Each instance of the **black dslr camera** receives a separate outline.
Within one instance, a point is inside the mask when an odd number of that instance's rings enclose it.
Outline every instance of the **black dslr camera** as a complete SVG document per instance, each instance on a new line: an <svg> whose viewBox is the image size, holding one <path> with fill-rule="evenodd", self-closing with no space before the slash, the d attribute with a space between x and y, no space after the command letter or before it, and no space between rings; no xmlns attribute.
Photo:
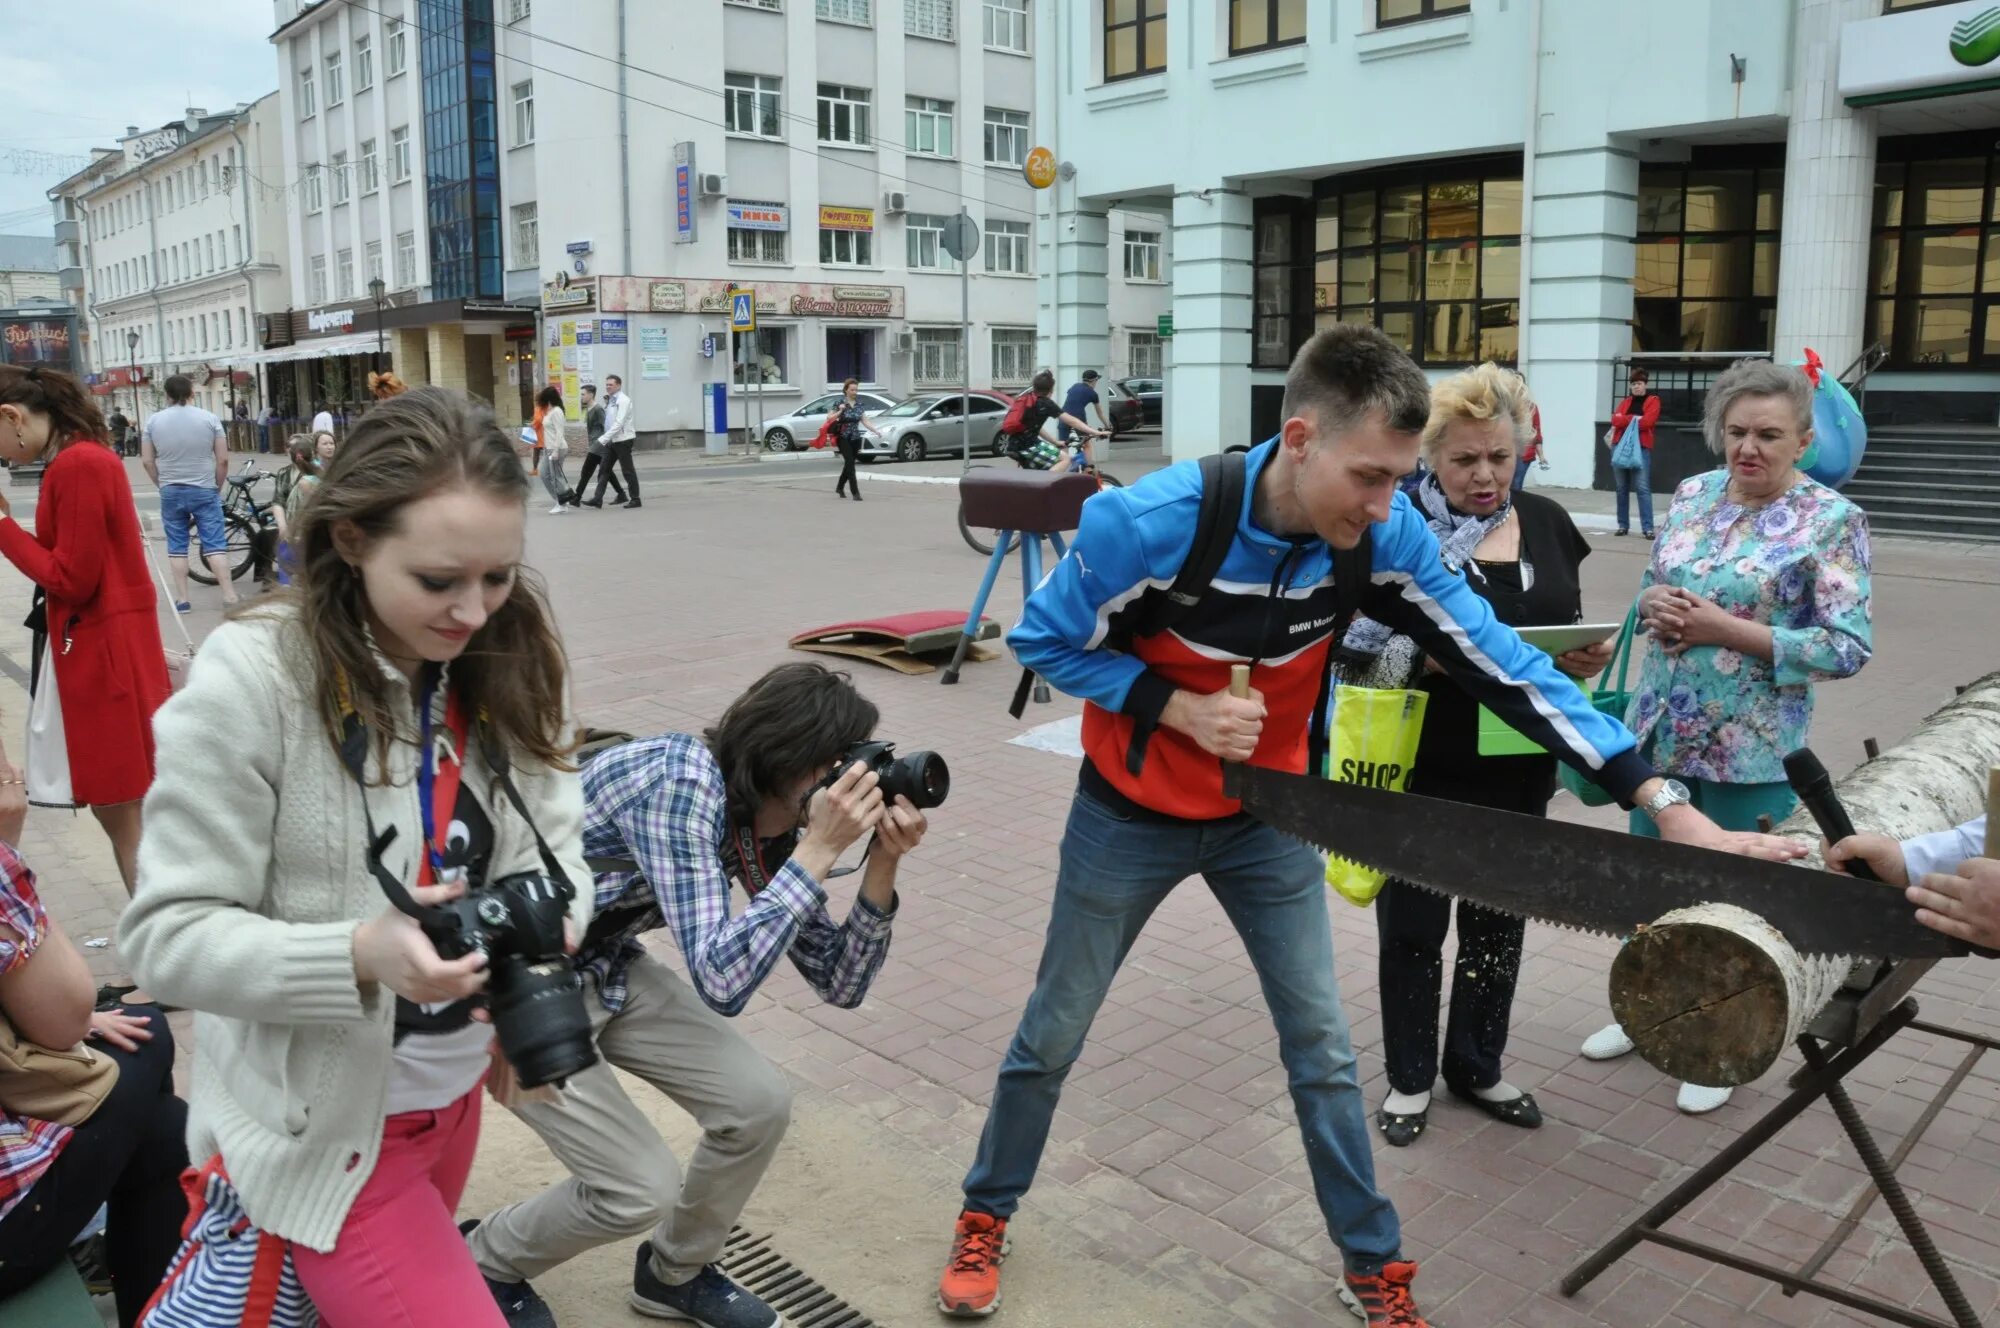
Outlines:
<svg viewBox="0 0 2000 1328"><path fill-rule="evenodd" d="M450 902L430 906L419 920L423 930L442 958L453 959L481 950L489 959L489 1006L502 1051L526 1089L561 1083L598 1061L581 982L565 950L564 924L575 887L537 872L511 874Z"/></svg>
<svg viewBox="0 0 2000 1328"><path fill-rule="evenodd" d="M894 753L894 743L865 740L848 748L818 788L829 788L857 761L875 774L885 801L892 802L899 795L907 798L917 809L926 810L941 806L949 793L950 775L944 759L934 752L918 751L897 758Z"/></svg>

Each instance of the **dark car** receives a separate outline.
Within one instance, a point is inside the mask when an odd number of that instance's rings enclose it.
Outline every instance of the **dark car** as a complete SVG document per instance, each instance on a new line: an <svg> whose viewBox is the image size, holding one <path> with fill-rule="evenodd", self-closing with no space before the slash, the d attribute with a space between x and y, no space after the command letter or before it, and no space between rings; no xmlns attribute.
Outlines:
<svg viewBox="0 0 2000 1328"><path fill-rule="evenodd" d="M1140 428L1144 421L1144 408L1142 402L1121 383L1114 382L1106 385L1101 394L1106 417L1114 433L1128 433Z"/></svg>
<svg viewBox="0 0 2000 1328"><path fill-rule="evenodd" d="M1163 381L1158 378L1128 378L1119 382L1117 386L1136 399L1141 407L1143 424L1149 426L1160 426L1163 420Z"/></svg>

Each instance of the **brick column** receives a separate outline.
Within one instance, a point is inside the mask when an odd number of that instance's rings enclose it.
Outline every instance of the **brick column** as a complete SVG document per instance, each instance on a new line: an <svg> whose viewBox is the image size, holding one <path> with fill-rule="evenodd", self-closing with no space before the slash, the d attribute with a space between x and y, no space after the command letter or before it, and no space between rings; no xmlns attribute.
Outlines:
<svg viewBox="0 0 2000 1328"><path fill-rule="evenodd" d="M436 386L465 390L467 386L465 337L462 326L454 324L439 324L426 327L429 383Z"/></svg>
<svg viewBox="0 0 2000 1328"><path fill-rule="evenodd" d="M1798 361L1809 344L1836 373L1861 352L1866 310L1872 199L1876 158L1876 128L1874 112L1849 108L1840 97L1837 74L1839 34L1844 23L1880 15L1880 0L1800 0L1794 21L1793 96L1787 146L1775 345L1779 362Z"/></svg>
<svg viewBox="0 0 2000 1328"><path fill-rule="evenodd" d="M392 328L389 342L394 372L407 384L413 387L428 384L430 378L427 329L419 328Z"/></svg>
<svg viewBox="0 0 2000 1328"><path fill-rule="evenodd" d="M1251 199L1243 192L1217 187L1202 192L1178 192L1173 201L1173 337L1167 344L1165 435L1169 454L1175 461L1219 451L1232 444L1257 442L1250 435L1250 363L1252 351L1253 211Z"/></svg>

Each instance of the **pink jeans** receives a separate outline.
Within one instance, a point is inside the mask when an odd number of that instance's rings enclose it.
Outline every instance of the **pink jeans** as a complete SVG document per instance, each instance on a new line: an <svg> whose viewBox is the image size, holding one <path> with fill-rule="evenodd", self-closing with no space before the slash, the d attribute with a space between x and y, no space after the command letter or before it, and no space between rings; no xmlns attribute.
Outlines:
<svg viewBox="0 0 2000 1328"><path fill-rule="evenodd" d="M402 1113L384 1120L382 1148L374 1170L349 1213L333 1252L324 1254L294 1245L295 1268L328 1328L506 1328L506 1323L482 1278L453 1219L472 1164L479 1131L481 1088L476 1088L443 1110Z"/></svg>

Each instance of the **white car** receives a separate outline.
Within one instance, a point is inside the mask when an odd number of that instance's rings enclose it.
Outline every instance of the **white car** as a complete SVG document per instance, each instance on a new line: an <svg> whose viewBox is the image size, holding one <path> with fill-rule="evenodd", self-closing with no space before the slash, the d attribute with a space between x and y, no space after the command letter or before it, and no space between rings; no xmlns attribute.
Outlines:
<svg viewBox="0 0 2000 1328"><path fill-rule="evenodd" d="M831 392L804 404L791 413L765 422L761 436L764 449L773 452L783 452L808 448L828 416L842 397L841 392ZM871 415L889 409L894 403L894 399L877 393L859 392L856 397L866 413Z"/></svg>
<svg viewBox="0 0 2000 1328"><path fill-rule="evenodd" d="M902 461L920 461L933 454L961 455L965 429L961 414L961 392L933 392L912 396L883 413L869 416L877 432L863 430L861 455L864 460L891 458ZM1011 403L1005 396L974 389L969 400L971 449L998 457L1005 451L999 430Z"/></svg>

